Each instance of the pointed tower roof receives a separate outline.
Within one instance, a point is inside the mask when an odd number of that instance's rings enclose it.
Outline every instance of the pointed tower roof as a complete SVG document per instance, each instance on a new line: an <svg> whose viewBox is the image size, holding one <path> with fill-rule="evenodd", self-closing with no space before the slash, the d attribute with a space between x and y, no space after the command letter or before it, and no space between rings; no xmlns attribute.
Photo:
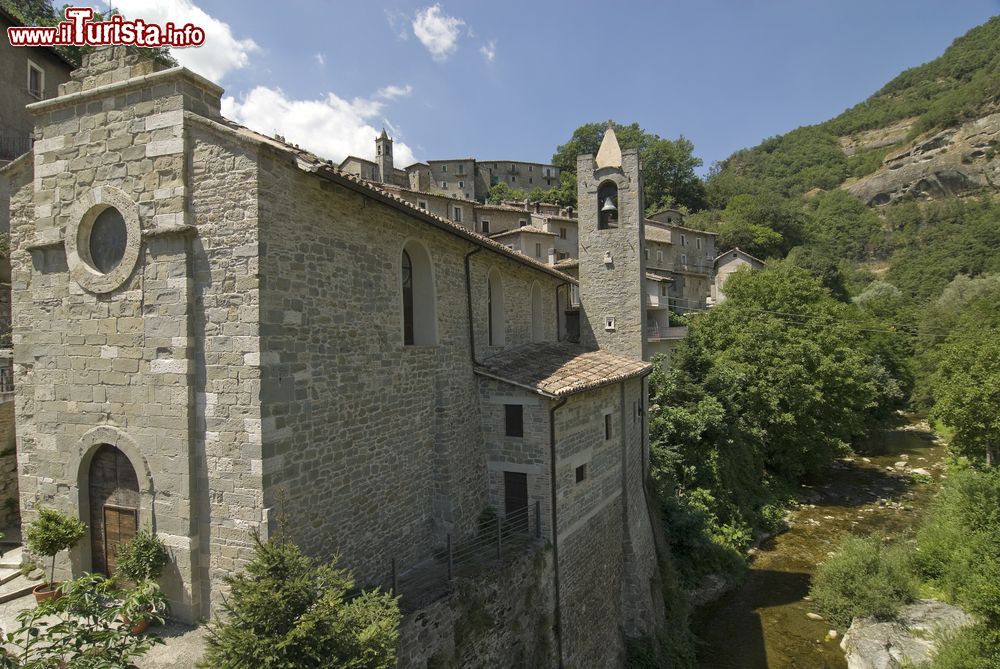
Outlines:
<svg viewBox="0 0 1000 669"><path fill-rule="evenodd" d="M609 121L603 139L596 157L596 168L611 167L622 167L622 153L611 121Z"/></svg>
<svg viewBox="0 0 1000 669"><path fill-rule="evenodd" d="M384 127L383 126L381 133L377 139L381 139L388 140L389 138Z"/></svg>

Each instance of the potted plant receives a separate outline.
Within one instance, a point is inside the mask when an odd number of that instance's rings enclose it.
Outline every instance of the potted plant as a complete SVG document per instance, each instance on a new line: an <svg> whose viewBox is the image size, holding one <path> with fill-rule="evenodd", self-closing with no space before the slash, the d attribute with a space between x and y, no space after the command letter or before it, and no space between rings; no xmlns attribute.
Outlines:
<svg viewBox="0 0 1000 669"><path fill-rule="evenodd" d="M116 558L116 575L125 580L137 585L147 580L157 581L162 574L163 569L169 560L169 556L166 547L160 538L149 530L140 530L133 539L119 547Z"/></svg>
<svg viewBox="0 0 1000 669"><path fill-rule="evenodd" d="M162 615L166 609L166 601L157 582L170 558L166 547L160 538L149 530L140 530L132 540L119 547L117 554L116 577L135 586L126 595L122 608L123 621L132 626L133 633L139 634L145 631L151 620L162 621Z"/></svg>
<svg viewBox="0 0 1000 669"><path fill-rule="evenodd" d="M120 608L121 619L129 627L132 634L141 634L147 630L151 622L163 623L163 615L167 608L167 601L160 587L154 580L147 579L140 582L133 588L125 592Z"/></svg>
<svg viewBox="0 0 1000 669"><path fill-rule="evenodd" d="M47 556L51 559L50 573L46 582L35 587L33 592L37 602L56 597L58 584L54 582L55 555L64 550L68 550L77 544L84 534L85 526L80 520L51 509L39 508L37 519L28 525L26 536L28 548L35 554Z"/></svg>

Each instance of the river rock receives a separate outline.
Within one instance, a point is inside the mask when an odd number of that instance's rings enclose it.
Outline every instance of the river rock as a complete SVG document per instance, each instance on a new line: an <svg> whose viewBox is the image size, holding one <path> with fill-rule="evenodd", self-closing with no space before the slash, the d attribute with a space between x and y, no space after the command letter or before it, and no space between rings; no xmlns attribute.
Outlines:
<svg viewBox="0 0 1000 669"><path fill-rule="evenodd" d="M922 600L903 608L895 621L879 621L873 618L856 618L844 636L840 646L844 650L849 669L900 669L929 661L936 646L934 639L972 624L974 619L957 607L934 600Z"/></svg>
<svg viewBox="0 0 1000 669"><path fill-rule="evenodd" d="M688 599L690 604L695 607L714 601L727 591L731 585L725 578L716 574L709 574L702 579L697 588L688 592Z"/></svg>
<svg viewBox="0 0 1000 669"><path fill-rule="evenodd" d="M921 468L915 468L911 470L911 474L928 477L932 475L930 473L927 469Z"/></svg>

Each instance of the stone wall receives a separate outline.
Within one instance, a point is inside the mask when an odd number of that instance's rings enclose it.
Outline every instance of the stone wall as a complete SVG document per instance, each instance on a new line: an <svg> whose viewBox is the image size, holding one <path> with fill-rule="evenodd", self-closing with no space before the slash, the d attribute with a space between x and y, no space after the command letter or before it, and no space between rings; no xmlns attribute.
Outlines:
<svg viewBox="0 0 1000 669"><path fill-rule="evenodd" d="M499 569L487 570L473 578L457 578L454 592L444 599L404 617L400 629L397 666L401 669L435 669L474 667L542 669L559 666L556 660L557 646L553 628L554 618L553 562L551 548L530 551ZM609 666L602 663L587 666Z"/></svg>
<svg viewBox="0 0 1000 669"><path fill-rule="evenodd" d="M470 347L464 257L480 247L347 187L302 171L287 154L269 152L260 159L261 353L265 499L268 508L286 507L293 539L310 553L329 556L339 552L361 582L384 582L394 557L401 571L429 555L448 533L459 537L472 531L487 500L486 466ZM499 349L486 347L486 272L498 269L503 280L507 347L528 342L531 334L531 285L542 284L546 335L555 338L554 290L557 278L485 249L470 256L477 357ZM436 304L437 346L403 346L400 263L403 245L422 244L430 259Z"/></svg>
<svg viewBox="0 0 1000 669"><path fill-rule="evenodd" d="M12 191L12 264L15 378L21 468L20 495L26 523L38 505L54 506L89 521L88 462L100 444L111 444L127 455L140 482L139 526L154 529L167 544L173 557L163 580L175 615L189 620L208 612L210 574L228 573L241 566L250 542L247 530L260 526L259 463L260 428L252 383L255 367L240 347L256 333L256 316L238 311L237 304L253 303L256 268L242 250L255 234L255 205L238 194L256 193L253 180L233 157L198 155L185 113L218 114L220 88L181 69L159 72L118 48L95 51L65 87L65 95L34 107L38 138L32 158L6 176L20 185ZM116 269L103 275L85 266L85 219L110 203L122 212L128 228L125 257ZM70 555L73 573L92 568L89 536ZM207 381L225 385L225 393L206 392ZM61 577L69 576L69 563L61 562Z"/></svg>

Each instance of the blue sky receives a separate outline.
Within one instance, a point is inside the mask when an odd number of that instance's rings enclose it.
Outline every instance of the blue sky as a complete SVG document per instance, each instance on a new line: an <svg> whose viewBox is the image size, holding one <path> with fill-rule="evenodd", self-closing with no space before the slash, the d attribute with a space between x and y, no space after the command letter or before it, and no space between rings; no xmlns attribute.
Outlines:
<svg viewBox="0 0 1000 669"><path fill-rule="evenodd" d="M667 138L688 137L707 166L737 150L798 126L826 120L871 94L900 71L937 57L956 37L1000 12L1000 0L929 1L849 0L705 0L697 2L543 2L378 2L286 0L280 3L233 2L224 0L120 0L115 3L129 17L157 20L189 18L207 29L207 46L177 54L182 63L220 82L228 90L224 113L258 130L276 132L337 161L348 153L373 155L373 132L385 125L397 140L396 162L457 157L546 161L581 123L609 119L632 122Z"/></svg>

